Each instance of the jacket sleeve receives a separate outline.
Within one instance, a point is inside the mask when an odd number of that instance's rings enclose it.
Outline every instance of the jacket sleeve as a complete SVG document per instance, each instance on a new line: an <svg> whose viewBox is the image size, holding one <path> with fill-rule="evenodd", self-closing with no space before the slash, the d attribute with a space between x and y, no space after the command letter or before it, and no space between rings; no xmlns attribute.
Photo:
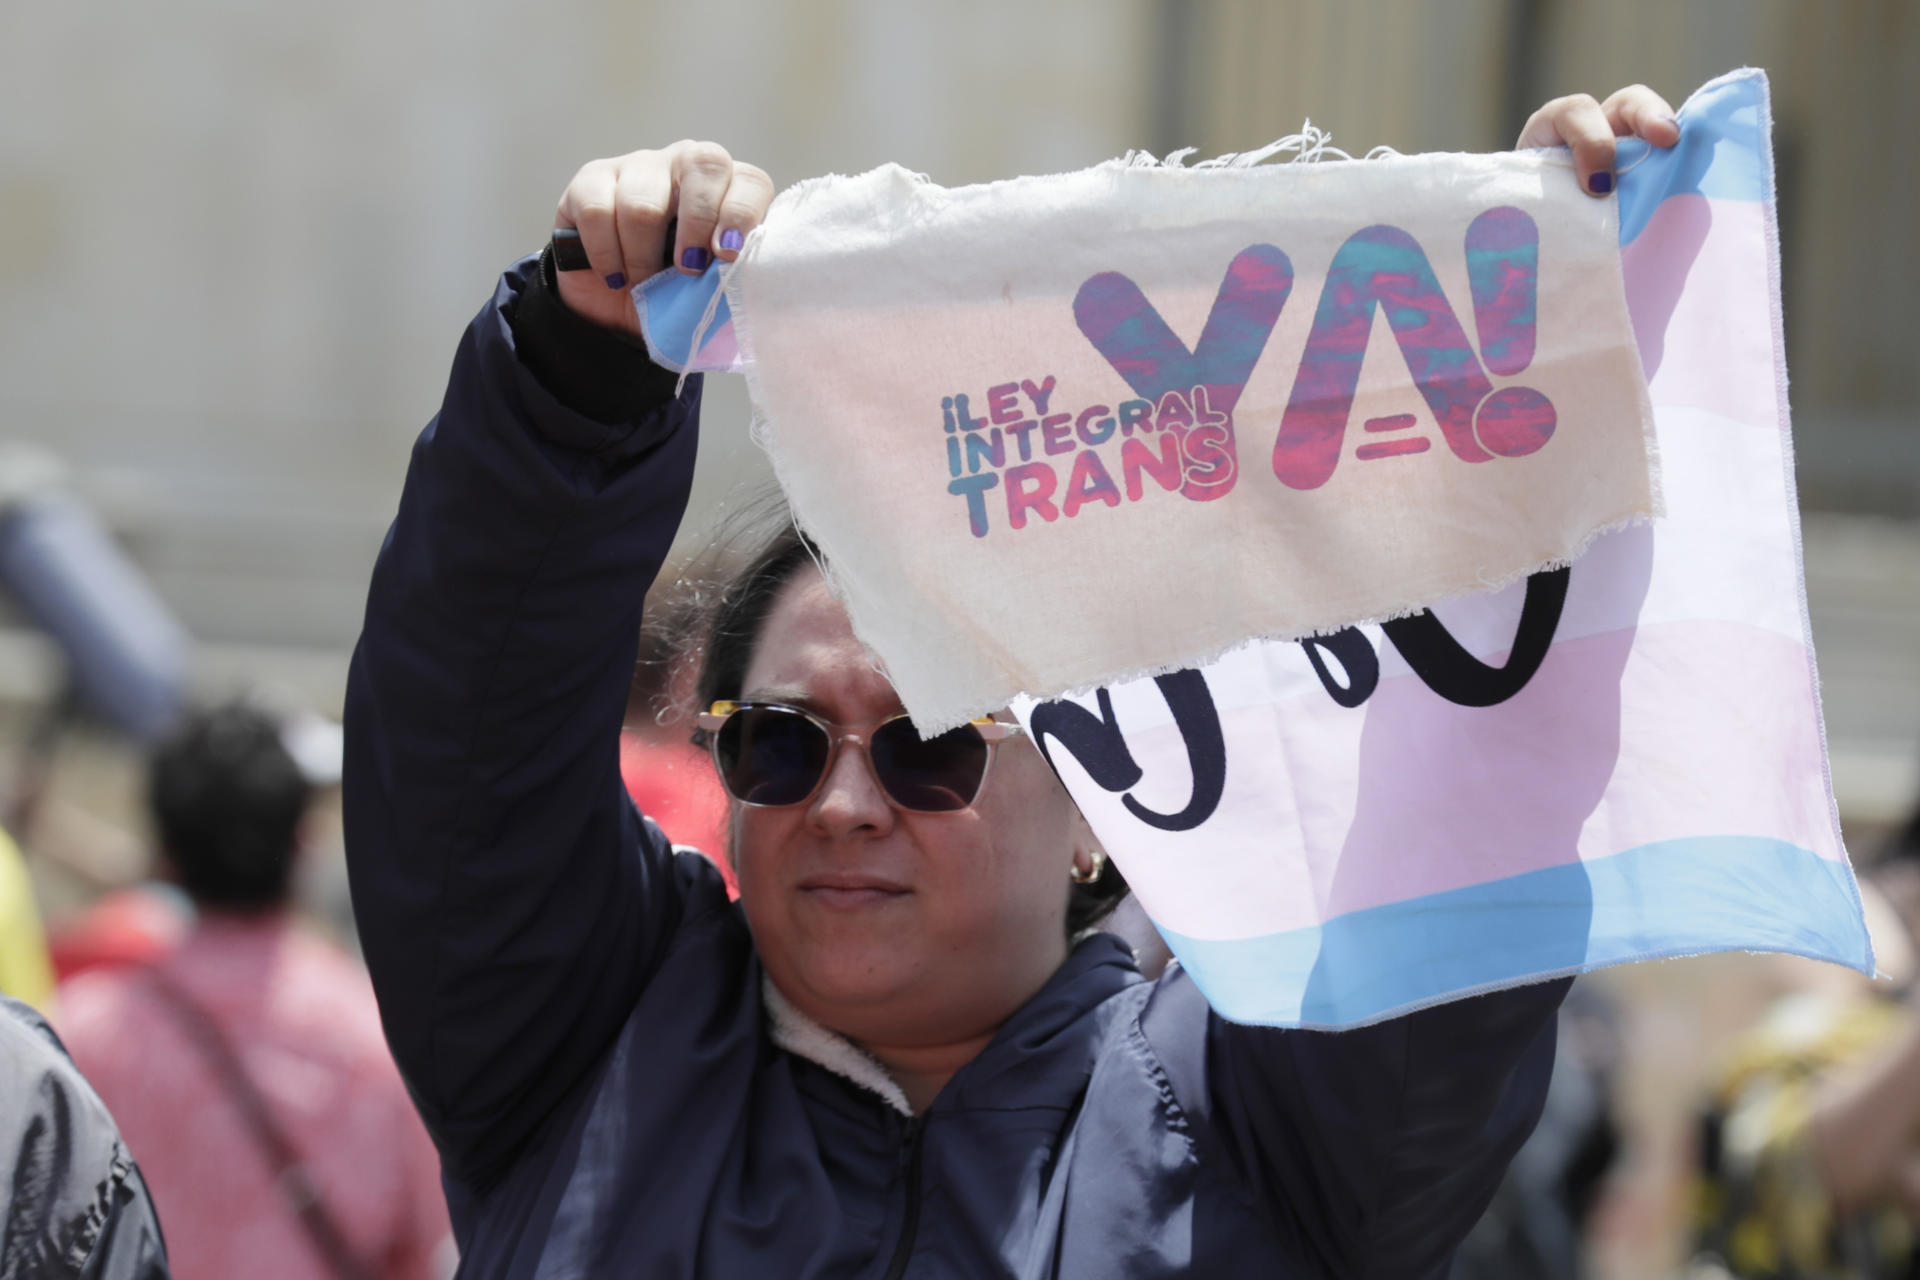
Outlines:
<svg viewBox="0 0 1920 1280"><path fill-rule="evenodd" d="M1354 1030L1331 1032L1232 1025L1213 1013L1190 978L1177 966L1161 979L1142 1016L1143 1030L1189 1123L1198 1157L1235 1182L1276 1229L1335 1277L1444 1277L1453 1252L1487 1206L1508 1164L1540 1118L1554 1057L1556 1011L1571 981L1563 979L1470 998Z"/></svg>
<svg viewBox="0 0 1920 1280"><path fill-rule="evenodd" d="M687 501L695 453L698 379L677 399L672 378L615 337L565 313L531 259L509 272L460 342L442 408L416 443L397 515L378 558L347 688L344 814L354 908L389 1042L450 1176L481 1184L502 1170L613 1038L685 916L725 901L716 876L679 857L629 803L618 777L618 733L635 658L642 600L667 551ZM598 342L602 387L573 388L564 362ZM591 401L600 419L569 406Z"/></svg>
<svg viewBox="0 0 1920 1280"><path fill-rule="evenodd" d="M0 1277L70 1277L74 1280L167 1280L169 1269L161 1229L146 1185L103 1102L66 1053L63 1045L42 1017L25 1004L0 995L0 1162Z"/></svg>

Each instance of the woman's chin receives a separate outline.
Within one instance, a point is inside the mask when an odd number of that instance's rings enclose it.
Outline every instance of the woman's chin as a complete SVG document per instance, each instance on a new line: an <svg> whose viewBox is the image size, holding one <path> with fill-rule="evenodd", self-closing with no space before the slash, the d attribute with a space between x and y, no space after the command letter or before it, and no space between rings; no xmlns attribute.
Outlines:
<svg viewBox="0 0 1920 1280"><path fill-rule="evenodd" d="M831 1025L841 1023L844 1015L859 1021L892 1005L917 1002L911 1000L915 974L921 967L913 962L911 949L903 949L897 939L875 939L868 941L844 939L833 944L809 948L805 954L791 957L785 965L768 967L785 993L818 1020Z"/></svg>

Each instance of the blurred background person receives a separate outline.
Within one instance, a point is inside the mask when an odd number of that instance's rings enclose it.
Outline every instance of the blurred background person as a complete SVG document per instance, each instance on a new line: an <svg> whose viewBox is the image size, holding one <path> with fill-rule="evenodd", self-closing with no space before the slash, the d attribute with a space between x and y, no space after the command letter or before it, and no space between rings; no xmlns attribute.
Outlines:
<svg viewBox="0 0 1920 1280"><path fill-rule="evenodd" d="M189 641L179 624L89 504L70 491L68 467L54 451L25 441L0 440L0 588L62 655L61 685L39 707L14 763L12 784L0 809L0 990L50 1013L55 969L40 921L33 883L19 850L6 831L30 829L38 816L57 746L68 725L83 711L139 742L153 738L170 724L183 700Z"/></svg>
<svg viewBox="0 0 1920 1280"><path fill-rule="evenodd" d="M287 908L310 785L283 744L281 722L242 702L191 715L152 755L149 793L162 859L196 909L191 932L152 964L92 969L61 986L61 1024L74 1058L114 1113L151 1182L176 1268L193 1277L383 1277L412 1280L450 1272L449 1233L435 1157L385 1047L366 975L349 956L297 924Z"/></svg>
<svg viewBox="0 0 1920 1280"><path fill-rule="evenodd" d="M692 682L698 658L688 652L689 619L696 611L691 601L661 600L658 623L651 619L644 626L620 738L620 768L623 784L641 812L658 824L673 844L703 851L722 872L730 897L739 895L735 872L723 852L727 849L728 801L707 753L691 743L694 726Z"/></svg>
<svg viewBox="0 0 1920 1280"><path fill-rule="evenodd" d="M56 979L62 982L88 970L151 963L177 945L192 927L193 907L174 886L153 880L109 891L81 910L62 918L50 930L48 942L49 955Z"/></svg>
<svg viewBox="0 0 1920 1280"><path fill-rule="evenodd" d="M1920 1016L1916 1016L1916 940L1920 938L1920 811L1864 873L1861 888L1884 981L1840 981L1786 996L1734 1048L1702 1121L1697 1233L1702 1253L1693 1274L1755 1280L1912 1280L1920 1275Z"/></svg>
<svg viewBox="0 0 1920 1280"><path fill-rule="evenodd" d="M16 845L4 830L0 830L0 994L25 1002L43 1012L50 1012L54 988L53 969L47 949L30 876Z"/></svg>

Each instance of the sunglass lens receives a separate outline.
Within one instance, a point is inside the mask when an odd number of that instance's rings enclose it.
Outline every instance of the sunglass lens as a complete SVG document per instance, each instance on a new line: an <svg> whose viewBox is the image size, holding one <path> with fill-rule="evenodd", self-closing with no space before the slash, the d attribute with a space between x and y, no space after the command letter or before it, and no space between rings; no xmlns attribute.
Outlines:
<svg viewBox="0 0 1920 1280"><path fill-rule="evenodd" d="M826 732L800 712L778 708L750 707L734 712L718 730L715 753L723 783L730 794L747 803L771 806L796 804L809 797L824 772L831 744Z"/></svg>
<svg viewBox="0 0 1920 1280"><path fill-rule="evenodd" d="M966 725L923 742L910 720L900 718L882 725L872 736L870 750L876 774L893 799L905 808L927 812L948 812L967 808L977 796L986 770L990 746L979 733Z"/></svg>

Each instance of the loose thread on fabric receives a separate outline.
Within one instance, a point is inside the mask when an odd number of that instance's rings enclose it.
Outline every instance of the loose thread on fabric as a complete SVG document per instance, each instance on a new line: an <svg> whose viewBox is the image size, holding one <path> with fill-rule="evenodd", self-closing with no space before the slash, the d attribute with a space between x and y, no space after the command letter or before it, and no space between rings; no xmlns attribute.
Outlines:
<svg viewBox="0 0 1920 1280"><path fill-rule="evenodd" d="M693 332L685 363L676 382L676 399L682 393L687 378L692 371L692 367L717 317L718 308L727 295L727 286L734 271L739 267L740 258L730 263L723 263L719 266L715 286L708 299L702 315Z"/></svg>
<svg viewBox="0 0 1920 1280"><path fill-rule="evenodd" d="M1127 153L1119 163L1125 168L1166 168L1195 171L1254 167L1280 155L1291 153L1287 163L1318 163L1328 159L1353 161L1353 154L1333 145L1331 132L1321 128L1306 119L1299 133L1286 136L1251 151L1229 153L1188 164L1186 159L1198 148L1188 147L1171 151L1163 158L1157 158L1147 151L1136 149ZM1380 145L1371 149L1362 158L1368 160L1396 157L1402 154L1390 146Z"/></svg>
<svg viewBox="0 0 1920 1280"><path fill-rule="evenodd" d="M1074 684L1050 695L1037 695L1029 690L1001 690L949 712L915 719L916 725L930 735L957 728L982 715L989 715L1019 696L1044 700L1074 699L1091 695L1101 688L1112 688L1186 670L1211 666L1240 650L1268 643L1293 643L1346 628L1377 625L1415 615L1438 602L1431 599L1400 604L1362 617L1258 634L1218 644L1181 658L1127 669L1097 680ZM1567 568L1586 554L1598 539L1658 520L1662 512L1646 511L1626 514L1588 532L1567 550L1530 567L1503 574L1479 573L1477 585L1470 595L1494 594L1538 574Z"/></svg>
<svg viewBox="0 0 1920 1280"><path fill-rule="evenodd" d="M760 406L765 402L755 361L755 335L749 312L734 286L734 272L748 260L757 244L757 228L733 264L719 277L719 291L730 300L740 372L747 380L751 413L747 434L750 441L766 454L783 493L789 491L787 463L783 452L772 438L771 422ZM848 597L825 553L817 534L806 526L789 503L786 517L801 535L806 550L834 598L844 605ZM875 669L885 674L874 647L856 624L856 634ZM797 191L804 194L829 179L808 179L789 189L785 199L792 199Z"/></svg>

